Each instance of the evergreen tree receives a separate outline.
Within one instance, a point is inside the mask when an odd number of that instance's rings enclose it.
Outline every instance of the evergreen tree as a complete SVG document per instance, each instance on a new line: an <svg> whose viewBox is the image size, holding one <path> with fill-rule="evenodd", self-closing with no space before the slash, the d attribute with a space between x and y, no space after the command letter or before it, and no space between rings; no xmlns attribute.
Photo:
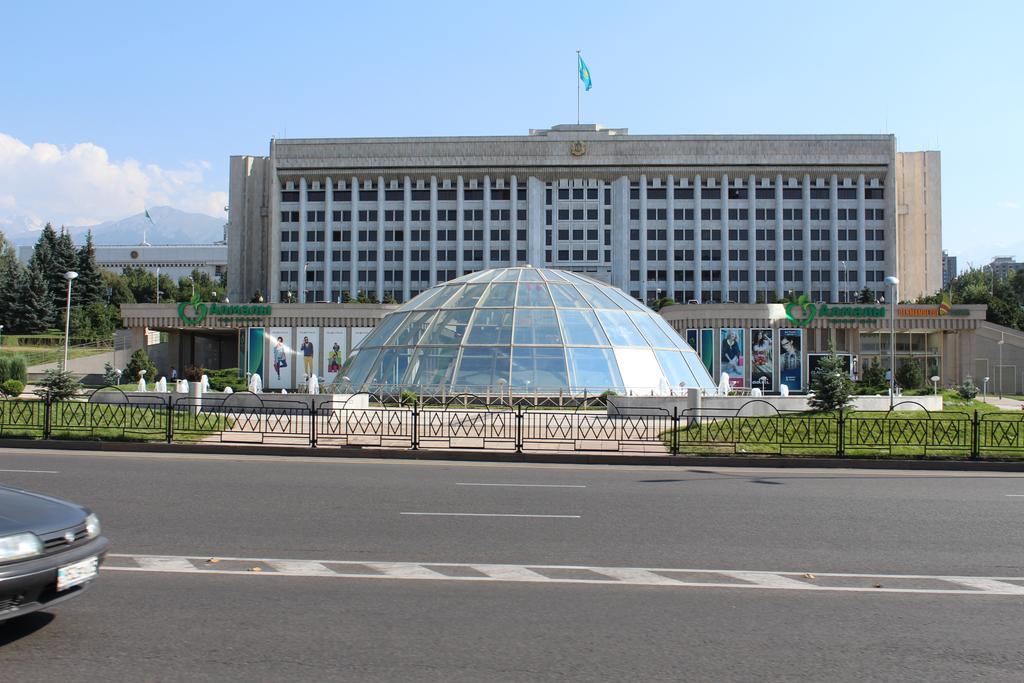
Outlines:
<svg viewBox="0 0 1024 683"><path fill-rule="evenodd" d="M14 248L0 232L0 324L4 325L5 329L14 329L13 306L17 298L18 279L24 267L18 261Z"/></svg>
<svg viewBox="0 0 1024 683"><path fill-rule="evenodd" d="M105 289L103 285L103 279L96 263L94 246L91 231L87 232L85 244L77 251L77 270L79 277L75 283L76 297L76 303L86 306L101 302L105 299Z"/></svg>
<svg viewBox="0 0 1024 683"><path fill-rule="evenodd" d="M866 286L865 286L859 295L859 303L864 304L870 304L875 303L875 297L873 292Z"/></svg>
<svg viewBox="0 0 1024 683"><path fill-rule="evenodd" d="M904 389L919 389L925 380L919 363L913 360L909 360L902 363L898 368L896 374L896 380L898 385Z"/></svg>
<svg viewBox="0 0 1024 683"><path fill-rule="evenodd" d="M52 307L52 300L48 284L39 267L36 263L31 263L28 269L23 270L18 280L17 295L12 310L12 327L14 331L26 333L39 333L48 330L56 318L56 313Z"/></svg>
<svg viewBox="0 0 1024 683"><path fill-rule="evenodd" d="M118 306L124 303L137 303L124 278L114 273L107 271L102 271L101 274L103 300L113 306Z"/></svg>
<svg viewBox="0 0 1024 683"><path fill-rule="evenodd" d="M813 393L808 399L808 403L814 411L830 411L841 410L849 403L852 391L852 382L846 372L844 361L835 354L835 348L831 346L829 355L822 358L810 381L810 388Z"/></svg>

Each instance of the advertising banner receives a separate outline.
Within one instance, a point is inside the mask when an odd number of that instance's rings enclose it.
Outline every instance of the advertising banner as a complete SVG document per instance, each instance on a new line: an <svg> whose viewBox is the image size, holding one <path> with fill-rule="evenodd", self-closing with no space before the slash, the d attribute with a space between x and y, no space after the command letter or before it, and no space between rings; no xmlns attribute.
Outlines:
<svg viewBox="0 0 1024 683"><path fill-rule="evenodd" d="M695 329L687 329L685 332L685 341L695 352L700 353L699 338L699 332Z"/></svg>
<svg viewBox="0 0 1024 683"><path fill-rule="evenodd" d="M784 384L792 391L801 391L803 387L802 380L802 364L803 330L790 328L779 330L779 377L780 385Z"/></svg>
<svg viewBox="0 0 1024 683"><path fill-rule="evenodd" d="M296 383L305 386L309 378L317 373L319 365L318 361L322 356L322 350L320 346L320 339L319 328L302 327L297 330L296 343L297 364L295 378Z"/></svg>
<svg viewBox="0 0 1024 683"><path fill-rule="evenodd" d="M702 361L710 375L715 378L714 361L714 330L710 328L700 330L700 347L698 351Z"/></svg>
<svg viewBox="0 0 1024 683"><path fill-rule="evenodd" d="M746 358L745 349L744 328L721 328L720 335L720 352L721 372L727 374L729 379L729 386L735 388L745 388L745 362Z"/></svg>
<svg viewBox="0 0 1024 683"><path fill-rule="evenodd" d="M265 377L264 366L265 336L263 327L248 328L247 347L247 365L246 372L250 375L258 374L262 381Z"/></svg>
<svg viewBox="0 0 1024 683"><path fill-rule="evenodd" d="M347 357L347 328L335 327L323 329L323 348L327 351L323 355L324 360L323 371L324 386L331 384L338 376L342 365Z"/></svg>
<svg viewBox="0 0 1024 683"><path fill-rule="evenodd" d="M751 336L751 363L750 367L751 387L760 389L762 393L775 391L774 338L774 330L767 328L755 328L750 330Z"/></svg>
<svg viewBox="0 0 1024 683"><path fill-rule="evenodd" d="M269 389L293 389L292 373L295 357L293 332L291 328L269 328L270 365L264 378L264 386Z"/></svg>

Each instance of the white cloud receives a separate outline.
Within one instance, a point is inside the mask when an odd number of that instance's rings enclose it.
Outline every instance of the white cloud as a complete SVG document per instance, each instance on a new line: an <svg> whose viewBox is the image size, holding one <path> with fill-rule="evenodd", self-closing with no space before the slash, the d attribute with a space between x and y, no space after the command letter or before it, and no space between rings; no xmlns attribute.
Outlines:
<svg viewBox="0 0 1024 683"><path fill-rule="evenodd" d="M47 221L57 224L86 225L123 218L142 211L147 207L167 205L186 211L221 217L227 200L227 192L209 190L203 182L209 167L207 162L191 162L178 169L165 169L153 164L143 165L132 159L112 161L105 149L92 143L79 143L67 150L46 142L30 145L0 132L0 221L38 228Z"/></svg>
<svg viewBox="0 0 1024 683"><path fill-rule="evenodd" d="M1014 210L1020 209L1020 205L1016 202L1010 201L1002 201L997 204L997 207L1000 208Z"/></svg>

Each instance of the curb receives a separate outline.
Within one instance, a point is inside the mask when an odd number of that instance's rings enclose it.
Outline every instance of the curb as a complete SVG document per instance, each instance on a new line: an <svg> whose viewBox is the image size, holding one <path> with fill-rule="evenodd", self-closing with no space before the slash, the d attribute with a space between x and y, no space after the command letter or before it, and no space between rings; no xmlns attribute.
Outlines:
<svg viewBox="0 0 1024 683"><path fill-rule="evenodd" d="M315 448L296 446L256 446L217 444L179 444L61 440L0 439L0 448L70 451L93 451L117 453L134 453L144 456L149 453L306 457L513 463L661 466L670 467L689 466L793 468L869 469L1024 472L1024 461L914 460L821 457L625 455L616 453L517 453L502 451L420 450L356 447Z"/></svg>

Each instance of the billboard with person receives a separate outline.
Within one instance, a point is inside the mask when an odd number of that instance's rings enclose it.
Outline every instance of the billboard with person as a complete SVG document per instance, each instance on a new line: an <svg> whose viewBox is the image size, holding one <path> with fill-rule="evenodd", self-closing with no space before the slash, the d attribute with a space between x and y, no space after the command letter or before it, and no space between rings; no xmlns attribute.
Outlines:
<svg viewBox="0 0 1024 683"><path fill-rule="evenodd" d="M751 387L757 388L764 392L772 392L776 390L775 381L774 350L774 330L767 328L755 328L750 330L751 336L751 362L750 367Z"/></svg>
<svg viewBox="0 0 1024 683"><path fill-rule="evenodd" d="M294 337L292 328L269 328L267 332L270 350L269 357L270 365L264 379L264 386L269 389L293 389L293 363L295 355L294 346Z"/></svg>
<svg viewBox="0 0 1024 683"><path fill-rule="evenodd" d="M785 385L791 391L799 391L803 390L802 377L802 364L803 330L793 328L779 329L779 377L780 385Z"/></svg>
<svg viewBox="0 0 1024 683"><path fill-rule="evenodd" d="M729 386L733 388L745 388L745 362L746 358L745 349L744 328L721 328L720 335L720 354L721 372L728 375Z"/></svg>

